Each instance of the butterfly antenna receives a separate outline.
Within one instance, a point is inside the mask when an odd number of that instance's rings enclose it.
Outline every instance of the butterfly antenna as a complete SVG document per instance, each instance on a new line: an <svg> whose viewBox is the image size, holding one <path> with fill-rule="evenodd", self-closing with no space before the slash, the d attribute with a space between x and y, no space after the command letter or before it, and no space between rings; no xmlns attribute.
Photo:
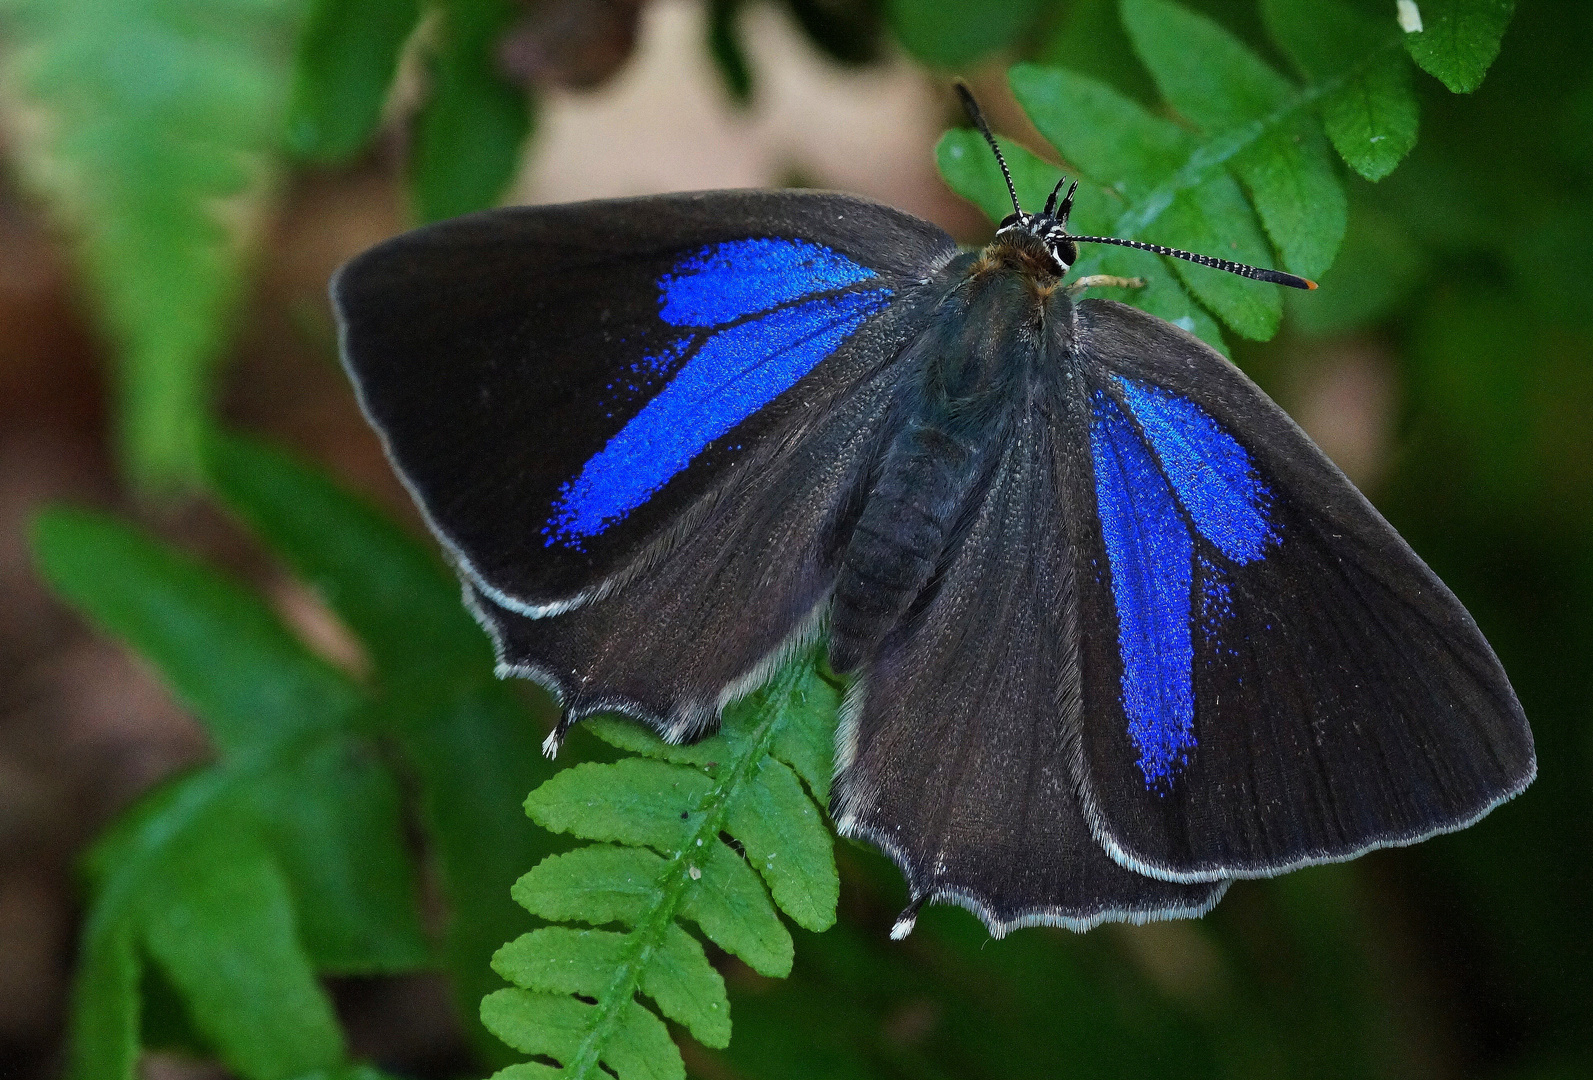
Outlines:
<svg viewBox="0 0 1593 1080"><path fill-rule="evenodd" d="M1285 272L1256 267L1236 262L1143 242L1113 237L1085 236L1068 235L1067 239L1077 243L1098 243L1126 247L1181 259L1255 280L1273 283L1303 290L1315 290L1318 286L1314 281ZM1063 206L1070 208L1072 192Z"/></svg>
<svg viewBox="0 0 1593 1080"><path fill-rule="evenodd" d="M981 110L968 87L964 83L956 82L955 88L969 117L992 149L1003 174L1015 211L1019 216L1023 214L1012 177L994 136Z"/></svg>

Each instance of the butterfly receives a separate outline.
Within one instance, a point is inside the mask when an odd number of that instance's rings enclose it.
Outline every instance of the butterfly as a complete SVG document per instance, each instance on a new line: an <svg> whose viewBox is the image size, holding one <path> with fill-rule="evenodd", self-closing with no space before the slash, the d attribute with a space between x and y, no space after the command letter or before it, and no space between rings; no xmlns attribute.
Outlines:
<svg viewBox="0 0 1593 1080"><path fill-rule="evenodd" d="M1315 287L1291 275L1117 238L1072 236L1065 229L1077 184L1032 215L1017 205L985 249L962 252L940 228L849 195L792 191L712 192L493 210L422 228L358 255L332 281L345 365L393 464L461 576L467 601L496 643L500 671L546 685L563 707L548 753L582 716L621 711L677 743L714 732L723 706L757 687L788 657L826 636L830 666L851 677L839 723L832 813L839 832L878 845L904 872L912 901L891 932L904 937L925 902L962 904L999 936L1017 926L1188 917L1209 911L1233 879L1266 876L1464 827L1524 788L1536 773L1531 732L1501 665L1464 607L1306 435L1238 369L1193 335L1127 305L1081 295L1103 279L1065 280L1081 242L1123 244L1290 286ZM964 91L970 114L1001 160L987 124Z"/></svg>

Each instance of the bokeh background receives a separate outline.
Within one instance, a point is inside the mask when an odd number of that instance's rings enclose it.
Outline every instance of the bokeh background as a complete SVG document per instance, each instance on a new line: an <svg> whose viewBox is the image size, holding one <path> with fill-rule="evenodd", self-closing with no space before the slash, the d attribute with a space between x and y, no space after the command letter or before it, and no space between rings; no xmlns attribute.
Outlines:
<svg viewBox="0 0 1593 1080"><path fill-rule="evenodd" d="M1265 883L1242 882L1201 922L1105 928L1083 937L1036 928L994 943L966 912L935 908L904 945L885 940L903 891L892 867L867 850L842 843L842 923L826 935L799 935L796 973L778 983L727 962L736 1027L730 1051L685 1050L694 1075L717 1077L1234 1076L1558 1079L1593 1074L1593 417L1593 9L1578 0L1523 0L1481 87L1461 96L1419 73L1420 138L1410 158L1380 184L1349 178L1350 228L1321 305L1291 304L1281 333L1266 344L1230 339L1235 358L1302 423L1467 603L1509 670L1537 736L1541 776L1525 794L1464 833ZM0 4L5 172L0 178L0 1077L59 1076L83 898L73 866L84 846L142 791L208 758L207 738L136 655L92 631L48 591L34 571L26 524L41 505L60 498L111 509L256 584L314 648L336 659L356 648L322 606L126 429L128 356L149 347L128 304L184 316L185 303L214 311L212 338L191 351L215 371L202 399L227 423L296 449L419 530L338 368L324 282L340 261L415 222L413 114L427 77L414 63L401 72L376 143L335 165L294 158L270 108L240 137L239 182L212 210L226 228L214 288L153 274L138 293L109 283L115 259L146 257L95 215L150 170L184 179L159 135L101 156L59 154L62 116L145 107L162 94L257 93L293 63L294 5L232 2L181 17L229 21L214 84L111 87L120 69L159 40L97 41L100 11L162 5L120 0ZM718 187L800 185L855 191L931 219L970 244L989 236L989 222L938 178L933 149L942 131L962 123L948 89L953 71L970 79L999 130L1055 161L1006 89L1005 66L1022 58L1071 64L1156 103L1109 4L1085 0L924 4L933 18L995 31L927 37L910 4L712 4L684 0L529 0L491 55L537 107L503 201L528 203ZM336 980L332 992L357 1051L401 1076L481 1075L437 975ZM1250 0L1187 0L1268 57L1276 56ZM221 1077L220 1068L175 1051L145 1058L149 1077ZM67 42L41 82L38 56L69 19L98 27ZM822 42L793 14L814 6L843 14ZM74 137L117 139L123 129L85 125ZM1362 6L1391 22L1393 1Z"/></svg>

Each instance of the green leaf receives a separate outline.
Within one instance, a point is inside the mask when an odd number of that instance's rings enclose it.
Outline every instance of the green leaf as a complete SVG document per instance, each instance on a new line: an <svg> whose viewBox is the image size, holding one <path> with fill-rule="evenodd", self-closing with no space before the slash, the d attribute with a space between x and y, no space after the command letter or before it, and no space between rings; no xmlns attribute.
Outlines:
<svg viewBox="0 0 1593 1080"><path fill-rule="evenodd" d="M543 731L511 687L489 681L489 670L484 663L475 683L406 720L397 733L420 788L420 815L434 848L440 881L450 910L446 929L445 956L455 1000L481 1052L493 1061L504 1055L500 1044L479 1025L479 1001L497 983L487 963L495 949L525 926L525 918L509 891L521 871L551 849L549 835L529 826L518 807L522 793L549 776L554 766L539 751Z"/></svg>
<svg viewBox="0 0 1593 1080"><path fill-rule="evenodd" d="M730 802L726 830L744 846L747 859L764 879L776 904L801 926L816 933L834 924L839 888L831 838L820 811L803 790L801 782L787 766L772 758L765 758L753 777Z"/></svg>
<svg viewBox="0 0 1593 1080"><path fill-rule="evenodd" d="M286 880L264 850L222 829L191 830L184 844L168 848L157 873L148 874L140 904L147 948L187 999L194 1022L233 1070L250 1080L286 1080L312 1070L336 1067L343 1059L343 1044L336 1018L299 941Z"/></svg>
<svg viewBox="0 0 1593 1080"><path fill-rule="evenodd" d="M594 925L615 922L634 924L659 900L657 881L666 861L649 851L629 847L591 846L548 857L520 878L513 887L513 898L531 914L553 921L579 921Z"/></svg>
<svg viewBox="0 0 1593 1080"><path fill-rule="evenodd" d="M1012 203L1000 169L983 138L972 130L956 129L944 133L936 148L937 165L952 189L981 209L993 223L1012 213ZM1030 207L1043 201L1063 174L1061 169L1014 142L998 136L998 144L1007 163L1021 204Z"/></svg>
<svg viewBox="0 0 1593 1080"><path fill-rule="evenodd" d="M509 0L445 0L439 5L444 16L438 28L439 40L430 60L431 92L416 121L411 167L411 187L416 213L422 221L434 221L489 207L498 201L515 173L532 120L527 92L503 79L494 66L496 42L521 9Z"/></svg>
<svg viewBox="0 0 1593 1080"><path fill-rule="evenodd" d="M596 997L604 990L614 970L626 962L627 935L608 931L545 927L521 936L498 951L493 958L493 970L522 989ZM640 987L670 1019L687 1026L698 1041L710 1046L727 1046L730 1034L729 1007L722 978L709 964L700 943L676 926L671 926L646 962Z"/></svg>
<svg viewBox="0 0 1593 1080"><path fill-rule="evenodd" d="M1119 0L1070 0L1033 60L1048 66L1063 67L1103 82L1146 102L1154 100L1154 86L1134 53L1119 16Z"/></svg>
<svg viewBox="0 0 1593 1080"><path fill-rule="evenodd" d="M841 700L841 690L814 670L793 688L791 699L773 733L769 753L796 769L820 801L827 801L833 769L835 715ZM751 719L761 710L762 698L757 693L727 706L720 733L685 746L664 742L637 722L615 714L597 715L584 720L581 725L604 741L621 750L679 764L702 766L711 770L742 755L745 736L758 725ZM1041 163L1051 178L1048 183L1055 184L1055 168ZM1001 198L1005 200L1005 186L1000 186ZM996 185L1002 185L996 170Z"/></svg>
<svg viewBox="0 0 1593 1080"><path fill-rule="evenodd" d="M720 762L731 760L735 755L735 750L722 735L711 736L694 743L681 745L667 743L651 733L638 722L616 714L599 714L583 720L582 725L586 730L618 749L674 763L716 767Z"/></svg>
<svg viewBox="0 0 1593 1080"><path fill-rule="evenodd" d="M139 981L135 969L122 975L115 996L107 995L94 958L101 955L101 944L124 934L140 942L159 963L145 983L163 974L184 1020L242 1076L266 1078L296 1076L310 1068L331 1068L342 1064L341 1038L299 934L294 905L298 898L271 852L257 820L256 783L293 770L299 748L322 746L320 739L302 739L244 759L195 772L147 795L96 844L87 865L95 890L85 938L90 961L80 975L76 1029L90 1034L78 1053L78 1077L98 1079L115 1031L136 1050Z"/></svg>
<svg viewBox="0 0 1593 1080"><path fill-rule="evenodd" d="M488 640L460 603L458 581L430 551L386 517L344 491L320 471L275 448L245 437L216 433L206 441L206 479L219 497L311 586L362 641L383 681L434 686L440 671L453 678L466 671L476 675L490 674L492 656Z"/></svg>
<svg viewBox="0 0 1593 1080"><path fill-rule="evenodd" d="M184 996L173 984L159 963L145 963L137 990L141 1011L139 1035L146 1051L177 1053L199 1060L214 1059L216 1055L214 1048L196 1026Z"/></svg>
<svg viewBox="0 0 1593 1080"><path fill-rule="evenodd" d="M1150 114L1146 109L1106 84L1065 69L1019 64L1010 69L1008 79L1014 93L1042 136L1085 176L1131 200L1149 193L1191 155L1189 135L1175 124Z"/></svg>
<svg viewBox="0 0 1593 1080"><path fill-rule="evenodd" d="M1469 93L1478 87L1498 53L1502 36L1514 13L1514 0L1421 0L1419 7L1424 28L1419 32L1405 35L1406 49L1421 68L1442 81L1454 93Z"/></svg>
<svg viewBox="0 0 1593 1080"><path fill-rule="evenodd" d="M1167 0L1123 0L1123 19L1132 41L1168 102L1207 132L1230 130L1252 123L1263 123L1290 104L1298 91L1220 25ZM1348 205L1321 131L1308 115L1298 114L1272 124L1248 147L1234 156L1230 166L1252 195L1257 213L1290 270L1308 277L1319 275L1330 265L1344 232Z"/></svg>
<svg viewBox="0 0 1593 1080"><path fill-rule="evenodd" d="M524 802L527 815L549 831L569 833L587 839L650 847L667 855L679 850L702 817L702 806L715 784L701 771L651 760L628 758L612 764L585 763L562 771L533 791Z"/></svg>
<svg viewBox="0 0 1593 1080"><path fill-rule="evenodd" d="M781 922L759 878L743 858L723 843L709 843L700 848L697 863L702 879L690 882L680 907L681 916L695 922L714 943L744 960L755 972L771 977L784 977L790 973L794 949L789 933Z"/></svg>
<svg viewBox="0 0 1593 1080"><path fill-rule="evenodd" d="M1036 22L1045 5L1045 0L888 0L886 7L888 20L898 39L914 57L931 65L950 68L966 64L1013 42Z"/></svg>
<svg viewBox="0 0 1593 1080"><path fill-rule="evenodd" d="M598 1009L566 995L541 994L510 988L489 995L482 1003L482 1017L489 1029L513 1047L525 1053L544 1055L568 1064L577 1053ZM685 1080L685 1067L661 1020L632 1000L621 1007L615 1029L602 1050L600 1060L622 1080Z"/></svg>
<svg viewBox="0 0 1593 1080"><path fill-rule="evenodd" d="M1135 51L1150 71L1162 96L1177 110L1203 129L1218 130L1263 117L1286 101L1294 89L1239 40L1214 21L1169 0L1122 0L1121 15Z"/></svg>
<svg viewBox="0 0 1593 1080"><path fill-rule="evenodd" d="M318 1071L299 1078L297 1080L400 1080L391 1074L366 1064L350 1064L337 1068L324 1071Z"/></svg>
<svg viewBox="0 0 1593 1080"><path fill-rule="evenodd" d="M342 162L356 154L369 142L378 126L403 47L420 19L419 0L314 0L299 39L286 127L288 149L306 159L323 162Z"/></svg>
<svg viewBox="0 0 1593 1080"><path fill-rule="evenodd" d="M208 829L222 829L234 850L273 852L272 871L299 912L296 947L324 971L388 972L423 965L430 955L420 933L396 787L384 767L348 728L375 715L348 679L309 653L256 597L138 534L98 515L57 509L40 516L34 533L40 567L58 588L154 660L217 736L223 759L141 801L96 847L89 863L95 886L91 927L130 920L143 933L153 917L149 894L193 875L164 873L165 860L193 847ZM491 681L489 652L476 641L466 668L475 684L460 685L458 669L428 694L407 692L392 710L414 726L401 728L406 744L418 748L427 825L432 826L456 918L450 924L449 957L460 973L460 992L485 991L491 949L522 921L507 894L514 870L541 846L513 810L517 791L542 768L534 727L506 689ZM278 534L297 542L303 564L328 570L339 582L330 590L374 622L378 609L403 624L429 615L423 605L406 612L401 599L370 592L382 566L342 577L339 559L354 559L362 536L382 538L365 553L397 556L391 569L424 598L427 575L441 576L423 558L403 557L409 542L320 481L275 455L238 444L228 487L258 514L291 505L275 522ZM276 988L248 985L228 992L269 1019L280 995ZM174 978L190 1013L209 1006L191 995L216 992L212 984ZM220 935L191 939L193 970L202 970L205 949L233 947ZM271 1060L263 1059L239 1071L273 1072ZM228 971L226 958L210 958L209 969ZM203 1028L220 1046L216 1023ZM218 874L235 869L216 856ZM303 1050L325 1043L306 1037Z"/></svg>
<svg viewBox="0 0 1593 1080"><path fill-rule="evenodd" d="M103 629L123 639L157 666L181 699L193 709L224 752L244 751L353 711L360 697L347 678L308 651L258 598L207 569L103 515L57 507L41 513L34 523L33 544L41 573L59 593L83 609Z"/></svg>
<svg viewBox="0 0 1593 1080"><path fill-rule="evenodd" d="M775 730L770 750L772 756L792 767L807 785L820 806L827 805L834 771L835 725L843 694L841 688L824 678L815 669L796 689L784 712L782 722Z"/></svg>
<svg viewBox="0 0 1593 1080"><path fill-rule="evenodd" d="M363 973L411 969L431 959L420 928L396 784L352 726L392 731L411 758L450 913L446 957L489 1057L506 1053L479 1025L477 1003L494 981L487 961L495 947L525 924L508 891L518 871L547 849L547 838L514 812L518 797L551 769L536 749L541 733L511 689L493 679L491 650L457 602L457 586L419 545L311 470L257 444L218 436L208 440L205 463L216 487L318 586L344 620L364 635L377 667L374 699L304 648L257 596L104 516L64 510L46 512L34 527L37 559L52 584L153 660L216 735L221 760L143 798L95 847L87 863L94 890L91 927L131 924L135 934L149 929L148 896L175 878L159 869L208 830L220 828L239 852L267 851L295 914L299 950L321 971ZM121 1030L110 997L88 996L106 1015L76 1021L84 1030ZM242 985L230 995L270 1014L276 991ZM215 988L173 978L181 1009L197 1012L192 996ZM195 971L205 949L228 947L216 935L192 940ZM107 1038L87 1042L97 1061L111 1054ZM226 958L213 959L212 970L227 971ZM136 986L128 1014L137 1022ZM276 1069L263 1058L254 1071Z"/></svg>
<svg viewBox="0 0 1593 1080"><path fill-rule="evenodd" d="M22 172L73 232L100 319L116 349L121 453L133 477L164 485L196 476L212 365L226 337L228 321L240 292L245 225L268 185L288 94L288 45L299 4L290 0L13 0L4 14L8 84L14 104L37 122L13 126L14 148Z"/></svg>
<svg viewBox="0 0 1593 1080"><path fill-rule="evenodd" d="M556 1067L534 1062L524 1062L509 1066L493 1074L490 1080L563 1080L565 1073Z"/></svg>
<svg viewBox="0 0 1593 1080"><path fill-rule="evenodd" d="M1236 180L1220 173L1197 186L1179 193L1146 234L1147 240L1196 252L1215 254L1249 264L1265 266L1272 261L1258 223ZM1242 336L1263 341L1274 335L1281 318L1282 300L1277 287L1259 286L1242 277L1182 260L1171 260L1172 269L1195 296Z"/></svg>
<svg viewBox="0 0 1593 1080"><path fill-rule="evenodd" d="M647 851L630 847L591 846L545 859L514 884L513 897L532 914L553 921L575 921L596 925L617 922L634 925L665 903L665 890L659 886L667 861ZM698 871L697 877L676 883L680 914L698 923L708 937L764 975L781 976L789 971L793 947L756 875L744 860L722 843L712 839L682 854L678 862Z"/></svg>
<svg viewBox="0 0 1593 1080"><path fill-rule="evenodd" d="M404 824L397 783L366 747L339 740L307 750L291 774L273 774L261 778L250 790L261 832L289 881L299 916L300 934L317 970L333 974L370 974L406 971L427 966L433 958L418 920L418 884L404 840Z"/></svg>
<svg viewBox="0 0 1593 1080"><path fill-rule="evenodd" d="M134 1080L139 1059L139 1030L140 1012L138 996L141 968L130 920L112 922L103 921L86 933L79 956L72 1011L70 1075L76 1080Z"/></svg>
<svg viewBox="0 0 1593 1080"><path fill-rule="evenodd" d="M1342 78L1344 83L1324 96L1319 107L1329 139L1348 164L1368 180L1379 180L1392 171L1416 144L1419 107L1410 85L1408 58L1394 47L1396 30L1381 32L1366 18L1339 0L1263 0L1262 9L1269 32L1306 78L1319 82Z"/></svg>
<svg viewBox="0 0 1593 1080"><path fill-rule="evenodd" d="M632 758L610 765L587 763L564 771L532 793L525 803L528 814L544 828L590 839L648 846L668 855L681 849L708 811L715 784L700 772L679 766ZM817 809L788 767L770 757L730 803L726 829L745 846L747 857L765 878L777 903L802 926L818 931L833 923L838 885L828 832Z"/></svg>
<svg viewBox="0 0 1593 1080"><path fill-rule="evenodd" d="M729 1007L723 980L709 963L701 944L678 926L667 927L642 977L641 990L655 1000L664 1015L686 1026L697 1040L708 1047L728 1046L731 1030Z"/></svg>
<svg viewBox="0 0 1593 1080"><path fill-rule="evenodd" d="M1122 196L1127 203L1107 233L1262 265L1270 261L1269 251L1241 190L1218 160L1194 170L1195 176L1180 180L1180 171L1204 149L1175 124L1153 116L1136 103L1101 83L1065 70L1018 64L1008 74L1013 90L1038 129L1085 177ZM1242 335L1263 340L1275 333L1282 311L1276 288L1176 259L1170 265L1192 293Z"/></svg>
<svg viewBox="0 0 1593 1080"><path fill-rule="evenodd" d="M399 740L419 786L421 819L432 841L449 910L445 955L460 1013L486 1056L501 1057L505 1049L479 1025L479 1001L497 985L486 962L495 949L524 926L524 916L508 893L519 874L549 850L548 836L528 826L517 808L520 798L554 771L539 749L542 732L513 688L494 678L491 645L460 604L457 579L443 567L429 549L315 470L283 453L247 439L218 435L206 445L210 483L227 503L307 580L359 637L373 660L384 703L374 713Z"/></svg>
<svg viewBox="0 0 1593 1080"><path fill-rule="evenodd" d="M814 769L831 754L806 744L832 742L840 689L818 673L818 645L788 662L768 685L725 708L720 733L691 747L671 747L639 726L611 717L588 721L604 738L645 755L611 764L578 764L543 785L526 799L527 813L546 827L586 838L638 846L593 845L545 859L516 883L513 896L533 914L551 921L625 925L627 933L549 927L522 936L495 954L494 968L530 994L489 997L483 1004L483 1019L515 1047L559 1058L573 1078L597 1077L600 1060L618 1069L615 1046L635 1035L635 993L644 993L707 1045L723 1046L730 1036L723 982L708 964L701 946L675 923L694 921L705 936L761 974L778 977L791 972L794 944L758 874L763 874L781 907L806 927L821 928L834 923L838 888L831 844L821 813L784 757ZM557 994L597 999L594 1006Z"/></svg>
<svg viewBox="0 0 1593 1080"><path fill-rule="evenodd" d="M1288 270L1310 279L1322 275L1332 265L1347 228L1347 198L1334 166L1332 151L1319 123L1313 117L1301 115L1278 125L1277 129L1258 140L1254 147L1235 158L1233 169L1249 192L1255 209Z"/></svg>
<svg viewBox="0 0 1593 1080"><path fill-rule="evenodd" d="M1404 57L1391 55L1375 61L1342 88L1325 97L1322 103L1322 116L1326 130L1336 149L1354 169L1368 180L1378 181L1391 172L1415 145L1418 125L1418 105L1410 86L1409 69Z"/></svg>
<svg viewBox="0 0 1593 1080"><path fill-rule="evenodd" d="M1304 79L1316 81L1351 72L1374 54L1391 48L1400 38L1391 18L1381 30L1368 18L1343 0L1260 0L1261 14L1268 33Z"/></svg>

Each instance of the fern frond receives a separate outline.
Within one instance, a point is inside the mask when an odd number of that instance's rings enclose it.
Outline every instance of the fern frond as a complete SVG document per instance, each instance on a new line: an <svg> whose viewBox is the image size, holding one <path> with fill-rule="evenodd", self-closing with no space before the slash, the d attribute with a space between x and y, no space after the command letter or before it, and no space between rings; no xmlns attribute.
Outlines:
<svg viewBox="0 0 1593 1080"><path fill-rule="evenodd" d="M1072 175L1084 177L1073 215L1076 231L1138 239L1318 276L1330 266L1347 227L1347 201L1329 146L1357 171L1373 180L1389 173L1415 142L1416 105L1409 86L1409 65L1393 27L1378 28L1337 0L1266 0L1267 29L1305 78L1300 84L1288 79L1217 23L1168 0L1123 0L1119 9L1130 40L1171 111L1191 126L1156 115L1110 85L1063 68L1018 64L1008 74L1012 89L1039 132L1055 147ZM1276 289L1181 261L1168 265L1148 254L1115 249L1086 251L1075 268L1081 273L1144 278L1148 287L1121 297L1222 347L1221 337L1203 307L1244 337L1266 339L1277 330L1283 307ZM951 186L999 221L1008 209L998 172L974 132L952 131L937 148L941 169ZM1024 201L1039 205L1062 171L1019 148L1009 156Z"/></svg>
<svg viewBox="0 0 1593 1080"><path fill-rule="evenodd" d="M351 1063L333 1005L318 982L321 974L374 975L444 965L473 1017L482 994L497 985L486 960L522 920L507 892L517 873L551 848L551 837L525 828L513 801L551 771L536 750L535 725L512 690L493 677L491 648L459 604L456 581L419 543L308 466L252 441L217 435L206 441L207 473L217 493L327 599L371 660L367 678L358 681L310 651L261 596L197 561L105 515L61 508L46 510L34 522L33 545L40 572L62 597L146 659L206 728L216 751L214 760L145 794L97 841L84 860L87 907L75 996L70 1075L88 1080L133 1080L143 1047L171 1042L196 1054L218 1057L245 1080L373 1080L379 1073ZM416 905L416 878L405 824L424 830L437 882L451 912L440 951L427 939ZM470 1031L493 1061L513 1060L507 1049L475 1024ZM406 814L395 758L418 799Z"/></svg>
<svg viewBox="0 0 1593 1080"><path fill-rule="evenodd" d="M14 0L0 9L7 52L2 68L10 150L21 174L71 230L100 320L118 353L119 425L124 462L136 479L166 485L198 479L211 369L243 285L250 222L267 192L289 87L286 41L297 22L299 5L291 0L118 0Z"/></svg>
<svg viewBox="0 0 1593 1080"><path fill-rule="evenodd" d="M727 710L721 734L691 746L670 746L626 720L596 717L587 725L612 745L644 755L608 764L585 763L566 770L531 793L525 809L540 826L597 842L544 860L517 882L513 896L532 914L554 923L580 922L593 929L547 925L504 946L494 958L493 969L516 986L487 996L481 1014L489 1029L520 1051L562 1063L557 1073L515 1071L547 1066L515 1066L498 1074L498 1080L521 1080L531 1076L596 1077L604 1064L622 1079L684 1077L684 1065L660 1017L636 999L643 996L705 1046L724 1047L730 1036L729 1008L722 979L710 965L702 945L679 924L692 922L704 936L766 976L782 977L790 972L794 946L776 908L809 931L833 925L839 888L830 835L815 798L827 798L838 691L816 673L814 652L789 663L766 688Z"/></svg>

